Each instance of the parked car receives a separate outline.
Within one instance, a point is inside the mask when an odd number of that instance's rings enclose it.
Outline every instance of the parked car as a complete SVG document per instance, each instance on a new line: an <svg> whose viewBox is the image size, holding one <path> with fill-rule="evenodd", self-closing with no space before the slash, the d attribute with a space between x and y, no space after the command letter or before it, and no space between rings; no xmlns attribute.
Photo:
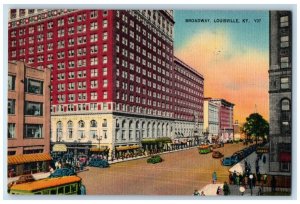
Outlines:
<svg viewBox="0 0 300 204"><path fill-rule="evenodd" d="M235 152L232 156L237 156L237 157L239 161L243 159L245 156L244 152L242 151L237 151L239 152Z"/></svg>
<svg viewBox="0 0 300 204"><path fill-rule="evenodd" d="M76 175L75 169L73 168L59 168L61 169L57 169L51 174L50 174L49 178L54 178L58 177L69 176Z"/></svg>
<svg viewBox="0 0 300 204"><path fill-rule="evenodd" d="M153 164L162 162L162 158L158 155L154 155L156 156L153 156L148 159L147 158L147 163L152 163Z"/></svg>
<svg viewBox="0 0 300 204"><path fill-rule="evenodd" d="M222 159L222 165L225 166L232 166L233 165L233 161L232 161L231 157L224 157L226 158Z"/></svg>
<svg viewBox="0 0 300 204"><path fill-rule="evenodd" d="M217 151L213 151L212 156L214 158L222 158L224 156L221 152Z"/></svg>
<svg viewBox="0 0 300 204"><path fill-rule="evenodd" d="M89 166L104 168L109 167L109 165L108 161L102 159L96 158L92 158L89 162Z"/></svg>

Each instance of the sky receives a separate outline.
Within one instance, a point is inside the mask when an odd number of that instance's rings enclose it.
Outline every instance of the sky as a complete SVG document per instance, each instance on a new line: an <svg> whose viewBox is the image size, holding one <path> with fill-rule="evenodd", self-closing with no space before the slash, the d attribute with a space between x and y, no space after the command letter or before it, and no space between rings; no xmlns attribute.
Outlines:
<svg viewBox="0 0 300 204"><path fill-rule="evenodd" d="M241 123L246 121L246 117L252 113L257 112L263 116L266 120L269 120L268 76L269 58L269 26L268 11L207 11L199 10L195 11L183 10L175 10L175 37L174 41L175 55L192 67L200 72L204 77L204 97L223 98L228 101L235 104L234 109L234 120L238 120ZM203 22L187 22L187 19L196 19ZM221 19L233 19L229 22L217 22ZM239 23L235 23L237 18Z"/></svg>

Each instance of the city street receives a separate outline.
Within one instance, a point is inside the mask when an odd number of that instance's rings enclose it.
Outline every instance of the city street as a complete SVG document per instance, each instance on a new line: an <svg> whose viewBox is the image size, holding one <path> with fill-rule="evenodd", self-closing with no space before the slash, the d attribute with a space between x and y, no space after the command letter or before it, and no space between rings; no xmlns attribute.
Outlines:
<svg viewBox="0 0 300 204"><path fill-rule="evenodd" d="M89 167L89 170L78 174L82 179L85 186L86 186L88 195L192 195L195 189L199 189L212 182L212 172L216 170L218 179L216 183L223 183L224 181L228 181L228 171L230 167L226 167L221 165L220 159L213 159L211 153L199 155L197 148L187 150L181 151L161 155L164 161L162 163L154 164L149 164L146 162L146 158L124 162L113 164L108 168L99 168ZM232 153L245 147L242 143L237 144L226 144L225 147L216 149L226 156L230 156Z"/></svg>

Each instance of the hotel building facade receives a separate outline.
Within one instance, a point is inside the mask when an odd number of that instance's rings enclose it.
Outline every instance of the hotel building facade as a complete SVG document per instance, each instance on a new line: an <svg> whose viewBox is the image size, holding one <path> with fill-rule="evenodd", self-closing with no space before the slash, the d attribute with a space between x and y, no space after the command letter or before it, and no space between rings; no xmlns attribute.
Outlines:
<svg viewBox="0 0 300 204"><path fill-rule="evenodd" d="M70 151L82 151L86 153L91 146L100 146L110 149L113 155L119 147L134 146L138 148L144 138L175 137L188 137L192 138L194 129L202 129L203 123L203 76L178 59L174 58L173 47L174 22L172 10L72 10L12 9L10 13L9 30L9 60L22 60L38 69L51 68L51 144L65 143Z"/></svg>
<svg viewBox="0 0 300 204"><path fill-rule="evenodd" d="M203 130L209 141L212 142L212 139L218 137L219 135L220 128L219 115L219 106L216 104L210 101L211 98L204 98L204 115Z"/></svg>

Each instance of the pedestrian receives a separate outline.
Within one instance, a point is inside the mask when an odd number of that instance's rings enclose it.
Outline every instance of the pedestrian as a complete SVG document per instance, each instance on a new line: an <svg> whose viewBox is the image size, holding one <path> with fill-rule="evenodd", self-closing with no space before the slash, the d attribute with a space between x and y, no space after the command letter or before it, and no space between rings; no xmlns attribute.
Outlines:
<svg viewBox="0 0 300 204"><path fill-rule="evenodd" d="M201 191L201 196L205 196L204 191Z"/></svg>
<svg viewBox="0 0 300 204"><path fill-rule="evenodd" d="M226 195L230 195L230 190L228 185L226 181L225 183L224 181L223 190L225 197Z"/></svg>
<svg viewBox="0 0 300 204"><path fill-rule="evenodd" d="M272 176L271 183L271 191L274 192L276 191L276 181L275 176Z"/></svg>
<svg viewBox="0 0 300 204"><path fill-rule="evenodd" d="M49 171L51 175L54 171L54 169L50 166L49 167Z"/></svg>
<svg viewBox="0 0 300 204"><path fill-rule="evenodd" d="M213 184L215 184L217 180L217 175L215 171L214 171L212 175Z"/></svg>
<svg viewBox="0 0 300 204"><path fill-rule="evenodd" d="M9 176L11 179L14 175L14 169L12 167L9 171Z"/></svg>
<svg viewBox="0 0 300 204"><path fill-rule="evenodd" d="M193 196L194 195L195 196L199 196L200 194L198 190L194 190Z"/></svg>
<svg viewBox="0 0 300 204"><path fill-rule="evenodd" d="M256 168L256 174L260 173L259 172L259 165L257 165Z"/></svg>
<svg viewBox="0 0 300 204"><path fill-rule="evenodd" d="M257 174L257 181L260 185L261 179L261 175L259 171Z"/></svg>
<svg viewBox="0 0 300 204"><path fill-rule="evenodd" d="M263 159L263 162L265 165L266 161L266 156L264 155L262 159Z"/></svg>
<svg viewBox="0 0 300 204"><path fill-rule="evenodd" d="M222 187L218 186L216 194L219 195L221 194L221 188Z"/></svg>
<svg viewBox="0 0 300 204"><path fill-rule="evenodd" d="M252 183L254 188L255 188L256 184L256 180L257 180L255 175L253 175Z"/></svg>
<svg viewBox="0 0 300 204"><path fill-rule="evenodd" d="M258 194L258 196L262 195L262 187L259 187Z"/></svg>
<svg viewBox="0 0 300 204"><path fill-rule="evenodd" d="M239 185L240 185L240 176L238 174L236 177L236 184Z"/></svg>
<svg viewBox="0 0 300 204"><path fill-rule="evenodd" d="M236 182L236 180L237 174L235 170L234 172L233 174L232 178L233 176L234 185L238 184Z"/></svg>
<svg viewBox="0 0 300 204"><path fill-rule="evenodd" d="M233 176L230 172L229 174L229 183L232 184L233 184L234 180L233 181Z"/></svg>

